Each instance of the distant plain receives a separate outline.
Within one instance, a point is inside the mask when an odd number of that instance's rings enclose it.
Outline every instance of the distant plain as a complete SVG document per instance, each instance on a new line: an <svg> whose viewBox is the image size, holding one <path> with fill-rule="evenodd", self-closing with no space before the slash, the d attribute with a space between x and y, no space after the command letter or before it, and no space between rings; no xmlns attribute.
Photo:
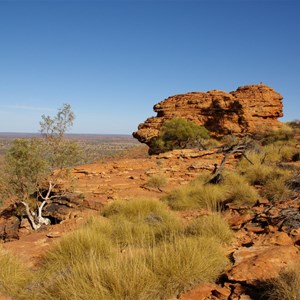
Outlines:
<svg viewBox="0 0 300 300"><path fill-rule="evenodd" d="M67 139L78 141L77 142L82 151L81 159L79 163L82 164L95 162L99 162L104 159L118 156L125 151L140 144L139 142L130 135L106 134L66 134ZM14 139L22 138L26 139L34 137L41 137L41 134L37 133L12 133L0 132L0 162L3 161L3 157L8 149L9 149Z"/></svg>

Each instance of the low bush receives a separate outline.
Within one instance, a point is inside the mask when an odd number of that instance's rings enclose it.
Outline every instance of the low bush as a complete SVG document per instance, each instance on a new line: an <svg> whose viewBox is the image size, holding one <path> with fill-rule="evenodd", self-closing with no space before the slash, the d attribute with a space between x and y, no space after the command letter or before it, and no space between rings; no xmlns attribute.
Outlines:
<svg viewBox="0 0 300 300"><path fill-rule="evenodd" d="M219 216L213 216L203 219L203 224L196 224L187 231L182 228L175 213L172 213L166 205L156 200L147 200L136 199L129 201L120 200L112 203L105 208L103 213L106 217L95 217L91 219L79 229L62 238L45 256L37 270L31 273L25 269L9 255L1 250L0 255L0 292L16 299L50 300L87 299L95 300L120 299L165 299L176 296L203 281L213 281L217 279L228 262L225 254L222 249L222 242L229 239L228 227L223 223ZM223 236L219 233L223 229Z"/></svg>
<svg viewBox="0 0 300 300"><path fill-rule="evenodd" d="M144 256L137 253L130 253L130 251L126 253L118 253L116 256L104 258L92 253L86 256L84 260L75 261L66 268L56 268L55 273L50 273L44 268L44 276L40 277L39 281L32 286L30 299L55 300L84 299L100 300L113 299L158 299L154 296L157 292L157 281L156 277L146 264Z"/></svg>
<svg viewBox="0 0 300 300"><path fill-rule="evenodd" d="M202 142L207 139L209 139L209 132L205 127L197 125L195 123L182 118L173 118L164 122L160 129L159 136L152 138L150 145L150 150L149 150L151 154L157 154L162 152L169 151L175 149L181 149L185 148L198 147L203 148Z"/></svg>
<svg viewBox="0 0 300 300"><path fill-rule="evenodd" d="M300 150L296 148L296 143L295 141L291 141L285 142L279 141L274 143L273 143L266 146L262 148L262 154L266 156L266 161L269 162L275 163L280 162L288 162L292 161L294 157L296 157Z"/></svg>
<svg viewBox="0 0 300 300"><path fill-rule="evenodd" d="M157 216L164 218L170 213L165 205L155 200L138 200L145 203L139 203L133 201L117 201L108 206L104 211L108 219L93 218L80 229L63 238L46 256L41 266L41 270L37 272L35 278L31 283L24 298L16 297L16 299L28 299L30 293L32 299L48 300L87 299L97 300L116 299L164 299L176 296L202 281L212 281L218 278L228 262L226 256L221 247L220 238L216 237L221 229L216 219L211 222L211 226L207 233L200 234L189 237L184 236L183 232L175 231L164 233L159 240L153 238L152 243L144 243L142 233L147 236L152 229L152 235L155 237ZM117 231L121 236L127 229L127 222L129 222L130 230L140 230L134 239L141 239L141 242L137 242L127 245L123 250L120 246L119 240L115 235ZM177 222L176 218L171 214L168 221ZM213 230L213 221L220 229ZM151 213L155 213L156 218L152 219Z"/></svg>
<svg viewBox="0 0 300 300"><path fill-rule="evenodd" d="M57 268L55 273L48 273L37 283L32 285L31 291L31 299L51 300L58 299L64 300L73 299L88 299L97 300L116 299L123 300L139 299L143 300L152 299L165 299L176 296L203 281L213 281L218 278L228 262L220 244L215 239L207 238L190 238L174 236L172 241L164 241L158 245L151 248L138 249L130 247L124 252L119 252L116 256L104 258L91 253L82 260L75 261L66 268Z"/></svg>

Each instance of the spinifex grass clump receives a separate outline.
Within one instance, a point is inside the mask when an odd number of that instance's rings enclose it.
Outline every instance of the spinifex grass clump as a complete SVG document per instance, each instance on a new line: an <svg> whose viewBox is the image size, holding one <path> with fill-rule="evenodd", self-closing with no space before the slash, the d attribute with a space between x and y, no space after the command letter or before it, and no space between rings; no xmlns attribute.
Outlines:
<svg viewBox="0 0 300 300"><path fill-rule="evenodd" d="M167 186L166 185L168 181L166 177L162 175L154 175L156 176L151 176L145 184L146 187L150 188L154 188L159 189L165 186Z"/></svg>
<svg viewBox="0 0 300 300"><path fill-rule="evenodd" d="M156 247L149 253L147 263L152 271L158 279L159 285L159 299L168 299L189 289L201 282L212 282L216 280L224 269L228 262L224 257L224 253L220 244L215 239L206 237L191 238L183 237L175 237L173 241L163 243Z"/></svg>
<svg viewBox="0 0 300 300"><path fill-rule="evenodd" d="M109 299L157 299L156 294L158 290L157 279L154 273L148 268L143 254L135 253L130 252L134 249L130 249L125 253L118 252L116 256L107 257L105 258L91 253L82 260L75 262L68 267L63 269L57 268L55 275L53 274L47 274L36 288L33 299L51 300L62 299L60 300L79 299L104 300Z"/></svg>
<svg viewBox="0 0 300 300"><path fill-rule="evenodd" d="M115 255L116 251L111 238L112 228L112 224L103 218L95 217L91 219L79 229L62 238L53 250L48 253L43 262L49 270L51 268L56 268L55 264L58 264L59 267L76 263L78 261L83 261L88 256L92 254L93 256L110 257Z"/></svg>
<svg viewBox="0 0 300 300"><path fill-rule="evenodd" d="M164 237L169 236L181 231L181 227L180 222L176 214L169 209L165 204L157 200L147 199L135 199L128 201L122 200L116 201L104 208L102 214L112 220L112 237L120 244L137 244L142 245L152 243L158 241Z"/></svg>
<svg viewBox="0 0 300 300"><path fill-rule="evenodd" d="M234 172L224 172L223 179L221 185L225 188L226 192L226 198L225 202L230 202L234 203L238 205L247 205L252 206L256 203L259 198L259 195L255 188L248 183L246 179L239 174Z"/></svg>
<svg viewBox="0 0 300 300"><path fill-rule="evenodd" d="M219 210L223 203L233 202L239 205L252 205L258 200L258 195L254 188L250 186L244 178L232 172L225 172L222 181L218 184L209 184L209 176L202 175L199 178L187 185L174 190L162 199L167 202L170 207L177 210L196 209L203 208L214 211Z"/></svg>
<svg viewBox="0 0 300 300"><path fill-rule="evenodd" d="M279 277L275 278L276 279L271 280L267 294L269 300L296 300L300 299L300 263L298 262L292 266L289 266L286 271L280 273Z"/></svg>
<svg viewBox="0 0 300 300"><path fill-rule="evenodd" d="M217 210L224 197L225 191L221 185L208 184L209 179L210 175L205 173L200 175L197 179L184 186L173 190L164 197L163 201L167 202L170 207L176 210L196 209L203 208L210 210Z"/></svg>
<svg viewBox="0 0 300 300"><path fill-rule="evenodd" d="M62 238L46 255L33 275L28 276L21 272L22 279L16 279L15 273L6 273L0 276L0 283L5 287L1 289L15 299L52 300L86 299L97 300L115 299L120 300L166 299L176 296L201 282L216 280L228 262L225 254L222 249L223 241L220 237L220 230L225 230L225 235L229 236L226 225L223 224L219 216L202 224L197 224L196 232L185 231L179 222L177 215L164 204L156 200L148 200L137 199L129 201L116 201L106 207L103 212L104 217L94 217L79 229ZM12 281L16 282L14 290L9 290L7 283ZM29 278L28 282L21 280L25 278ZM18 265L14 269L21 270ZM21 288L24 292L18 293ZM5 274L5 280L1 279Z"/></svg>
<svg viewBox="0 0 300 300"><path fill-rule="evenodd" d="M29 270L27 270L20 260L15 257L7 251L0 247L0 294L6 295L15 298L23 296L25 292L24 289L30 281L32 276Z"/></svg>
<svg viewBox="0 0 300 300"><path fill-rule="evenodd" d="M290 152L290 147L284 146L278 149L278 145L271 144L255 152L251 151L246 154L248 158L252 163L245 159L241 160L238 166L238 169L241 175L246 178L249 183L253 185L261 185L262 187L260 193L262 196L272 201L279 201L287 199L289 197L290 193L289 187L287 182L291 174L290 170L280 167L280 163L288 158L291 160L294 152Z"/></svg>
<svg viewBox="0 0 300 300"><path fill-rule="evenodd" d="M187 235L195 236L199 236L205 238L212 238L212 237L216 239L222 243L229 243L233 237L233 233L230 228L227 222L217 213L212 213L214 214L203 216L198 218L192 222L186 227L185 231Z"/></svg>
<svg viewBox="0 0 300 300"><path fill-rule="evenodd" d="M176 296L201 282L211 282L216 280L228 262L220 244L214 238L189 238L181 236L174 236L172 240L162 242L149 248L137 248L130 246L124 252L120 252L115 256L104 258L100 256L91 254L86 256L83 260L75 262L66 268L58 268L55 274L46 273L42 281L31 290L34 299L50 300L59 299L65 300L72 299L90 299L95 300L118 299L142 299L167 299Z"/></svg>

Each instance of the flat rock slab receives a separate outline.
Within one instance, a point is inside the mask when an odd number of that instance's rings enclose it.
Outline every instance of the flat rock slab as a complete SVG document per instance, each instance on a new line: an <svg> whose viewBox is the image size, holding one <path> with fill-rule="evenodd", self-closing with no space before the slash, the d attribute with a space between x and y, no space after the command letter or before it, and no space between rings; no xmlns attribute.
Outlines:
<svg viewBox="0 0 300 300"><path fill-rule="evenodd" d="M287 264L300 258L298 249L293 246L253 246L253 247L242 249L244 248L238 250L234 252L233 256L235 263L233 267L227 274L228 279L239 282L246 282L250 284L256 281L264 281L272 278L277 277L281 270L283 270L287 265Z"/></svg>

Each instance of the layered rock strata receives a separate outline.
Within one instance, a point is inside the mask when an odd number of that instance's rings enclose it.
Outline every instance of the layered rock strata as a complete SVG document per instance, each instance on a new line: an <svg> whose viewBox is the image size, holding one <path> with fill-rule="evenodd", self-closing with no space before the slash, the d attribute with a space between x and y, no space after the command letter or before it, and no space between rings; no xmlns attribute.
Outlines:
<svg viewBox="0 0 300 300"><path fill-rule="evenodd" d="M194 92L172 96L155 105L154 110L158 116L149 118L143 123L139 125L138 131L134 132L133 136L143 143L148 144L153 137L158 136L160 128L165 120L176 118L184 118L197 124L205 126L214 136L220 136L232 133L235 134L241 134L258 132L265 128L268 129L276 127L281 123L277 119L283 116L282 109L282 101L283 97L273 89L263 84L249 85L240 87L235 91L228 93L223 91L215 90L204 92Z"/></svg>

